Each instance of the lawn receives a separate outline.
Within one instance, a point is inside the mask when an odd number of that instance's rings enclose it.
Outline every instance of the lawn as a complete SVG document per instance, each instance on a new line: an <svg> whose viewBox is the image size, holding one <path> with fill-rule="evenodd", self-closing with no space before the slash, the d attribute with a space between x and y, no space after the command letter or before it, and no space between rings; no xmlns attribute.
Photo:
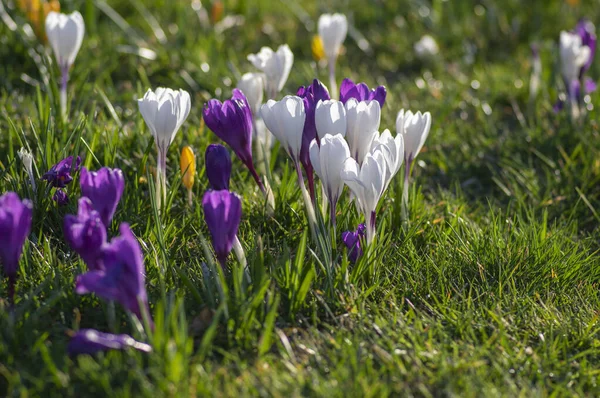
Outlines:
<svg viewBox="0 0 600 398"><path fill-rule="evenodd" d="M592 1L527 0L333 0L328 2L273 0L61 0L62 12L80 11L86 23L85 38L70 73L68 118L61 118L59 99L60 72L15 0L3 0L0 12L0 195L11 190L33 202L33 223L19 264L14 305L6 277L0 284L0 396L486 396L600 396L600 143L598 90L586 98L587 111L575 120L567 109L552 110L561 90L559 32L573 29L582 16L600 25L600 8ZM377 210L377 237L356 263L349 260L340 235L364 222L346 188L337 208L337 226L330 263L326 261L310 230L292 162L278 142L272 147L269 171L276 206L272 212L249 172L234 154L230 189L242 197L242 220L237 234L247 257L249 282L232 254L223 273L216 267L201 200L208 187L203 154L210 143L223 143L204 123L202 109L209 98L228 99L242 74L255 70L246 55L287 43L295 56L292 70L279 98L318 78L328 85L328 70L313 59L311 43L320 13L339 12L347 16L350 28L337 64L337 85L345 78L387 87L387 99L381 110L381 128L396 134L395 120L399 109L430 111L433 123L428 138L412 169L407 222L402 215L403 170L393 179ZM155 329L145 328L118 303L75 291L76 278L87 271L87 266L65 241L62 219L77 212L80 172L67 188L70 203L60 206L52 199L54 190L40 177L68 155L81 155L82 165L93 171L103 166L122 169L126 187L107 234L118 236L120 222L128 222L143 252L149 306ZM163 86L190 92L192 109L167 153L167 201L158 209L155 197L156 148L136 102L148 89ZM130 349L69 356L68 344L75 331L88 328L129 335L152 346L149 353ZM192 146L198 160L191 207L181 178L179 154L184 145ZM440 52L431 58L419 58L412 47L426 33L436 38ZM530 90L533 42L539 47L542 69L537 96ZM17 152L22 147L31 148L37 189L33 188ZM598 56L587 76L600 79Z"/></svg>

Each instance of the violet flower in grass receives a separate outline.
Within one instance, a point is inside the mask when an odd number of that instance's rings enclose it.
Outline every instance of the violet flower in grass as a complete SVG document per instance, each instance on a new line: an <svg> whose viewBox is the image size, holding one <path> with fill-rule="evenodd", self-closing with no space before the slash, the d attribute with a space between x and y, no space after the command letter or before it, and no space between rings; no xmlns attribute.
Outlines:
<svg viewBox="0 0 600 398"><path fill-rule="evenodd" d="M86 197L81 197L78 203L78 215L66 215L63 223L65 239L73 251L79 254L91 271L104 269L102 251L107 241L107 233L99 212L95 210L93 205L90 199Z"/></svg>
<svg viewBox="0 0 600 398"><path fill-rule="evenodd" d="M326 101L330 99L330 96L326 86L317 79L314 79L311 85L306 87L302 86L297 90L297 95L303 99L304 103L306 117L302 137L302 143L299 158L307 176L309 191L312 201L315 202L314 173L310 158L309 149L311 143L315 138L320 146L320 141L317 134L315 115L316 106L319 101Z"/></svg>
<svg viewBox="0 0 600 398"><path fill-rule="evenodd" d="M52 197L52 200L56 202L59 206L63 206L68 204L69 202L69 198L67 194L63 189L59 188L55 190L55 192Z"/></svg>
<svg viewBox="0 0 600 398"><path fill-rule="evenodd" d="M361 246L360 241L365 235L366 227L364 223L358 225L357 231L346 231L342 233L342 240L347 249L348 258L353 264L362 256L363 252Z"/></svg>
<svg viewBox="0 0 600 398"><path fill-rule="evenodd" d="M122 223L119 228L120 236L112 239L110 243L103 247L101 253L101 259L104 268L92 270L77 277L76 284L76 293L81 294L93 293L106 300L113 300L119 302L123 307L137 316L140 320L144 320L143 313L144 311L150 320L145 284L145 276L142 251L138 242L127 223Z"/></svg>
<svg viewBox="0 0 600 398"><path fill-rule="evenodd" d="M210 187L213 190L229 190L231 172L232 170L232 164L229 152L225 147L219 144L212 144L207 147L205 155L205 168Z"/></svg>
<svg viewBox="0 0 600 398"><path fill-rule="evenodd" d="M63 188L73 180L73 177L71 176L71 172L78 172L81 164L81 159L78 155L73 165L73 156L70 156L60 161L56 164L52 166L50 170L45 173L42 177L42 180L46 180L52 186L58 188Z"/></svg>
<svg viewBox="0 0 600 398"><path fill-rule="evenodd" d="M212 244L217 258L223 269L226 267L226 260L237 241L237 234L242 214L241 200L236 194L225 190L219 190L217 191L207 191L204 195L202 203L205 218L212 240Z"/></svg>
<svg viewBox="0 0 600 398"><path fill-rule="evenodd" d="M133 348L139 351L148 353L152 351L151 345L137 341L130 336L125 334L115 334L105 333L92 329L82 329L76 332L69 342L68 349L69 355L74 356L82 354L94 354L101 351L105 351L113 349L120 350L128 348Z"/></svg>
<svg viewBox="0 0 600 398"><path fill-rule="evenodd" d="M265 188L253 164L252 149L252 131L253 127L251 110L247 100L242 91L238 89L234 89L232 98L221 103L219 100L211 99L205 106L203 110L203 116L206 124L217 136L228 144L248 169L261 190L266 193Z"/></svg>
<svg viewBox="0 0 600 398"><path fill-rule="evenodd" d="M122 171L118 168L112 169L104 167L97 171L89 171L83 166L81 173L80 180L80 184L82 195L90 199L95 210L99 213L104 226L108 229L124 190L125 183Z"/></svg>
<svg viewBox="0 0 600 398"><path fill-rule="evenodd" d="M358 101L367 101L374 100L378 101L381 108L384 105L387 94L385 86L379 86L371 90L369 88L365 83L355 84L351 79L347 78L342 81L340 89L340 101L345 104L350 98L354 98Z"/></svg>
<svg viewBox="0 0 600 398"><path fill-rule="evenodd" d="M29 234L31 228L33 204L27 199L21 200L17 194L12 191L0 196L0 262L3 265L5 274L9 279L8 294L13 303L14 301L14 290L17 274L18 265L26 238Z"/></svg>

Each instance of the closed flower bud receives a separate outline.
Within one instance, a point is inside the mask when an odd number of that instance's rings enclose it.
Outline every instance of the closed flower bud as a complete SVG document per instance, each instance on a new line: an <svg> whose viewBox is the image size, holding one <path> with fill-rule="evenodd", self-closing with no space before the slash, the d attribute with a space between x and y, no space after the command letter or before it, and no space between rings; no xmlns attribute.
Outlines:
<svg viewBox="0 0 600 398"><path fill-rule="evenodd" d="M333 62L339 53L341 46L345 39L347 34L348 26L346 16L342 14L337 13L335 14L324 14L319 17L318 26L319 35L323 42L324 51L330 61Z"/></svg>
<svg viewBox="0 0 600 398"><path fill-rule="evenodd" d="M303 99L297 96L287 96L279 101L270 100L261 107L261 114L266 126L271 132L280 142L294 162L298 163L302 144L302 140L306 116Z"/></svg>
<svg viewBox="0 0 600 398"><path fill-rule="evenodd" d="M184 146L182 149L180 159L180 167L182 175L182 181L187 190L191 190L193 185L196 172L196 160L194 152L190 146Z"/></svg>
<svg viewBox="0 0 600 398"><path fill-rule="evenodd" d="M288 45L280 45L275 53L270 47L262 47L259 53L248 55L247 59L258 69L264 73L266 77L266 87L268 98L273 99L281 91L287 80L293 63L294 57Z"/></svg>

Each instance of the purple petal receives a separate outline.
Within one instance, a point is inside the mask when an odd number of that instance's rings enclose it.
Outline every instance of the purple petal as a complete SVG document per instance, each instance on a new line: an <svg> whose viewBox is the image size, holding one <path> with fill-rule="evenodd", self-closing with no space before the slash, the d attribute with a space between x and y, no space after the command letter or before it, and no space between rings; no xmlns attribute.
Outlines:
<svg viewBox="0 0 600 398"><path fill-rule="evenodd" d="M0 196L0 263L4 266L5 274L12 278L16 277L19 260L21 256L24 243L30 231L32 219L32 204L29 200L25 199L21 201L18 195L12 191Z"/></svg>
<svg viewBox="0 0 600 398"><path fill-rule="evenodd" d="M96 172L89 171L84 167L81 172L80 183L82 195L88 197L91 201L95 210L99 213L103 223L107 228L109 227L113 216L123 193L125 184L122 171L118 168L112 169L104 167Z"/></svg>
<svg viewBox="0 0 600 398"><path fill-rule="evenodd" d="M151 352L152 349L150 345L134 340L131 336L125 334L115 335L116 334L103 333L93 329L82 329L73 336L70 341L68 347L69 355L73 356L81 354L93 354L102 351L113 349L121 350L130 347L143 352Z"/></svg>
<svg viewBox="0 0 600 398"><path fill-rule="evenodd" d="M78 216L69 215L65 216L64 223L64 231L65 239L71 248L73 250L80 255L90 270L95 270L104 269L102 258L102 250L107 240L106 229L102 221L98 212L92 209L92 203L87 197L81 197L78 203Z"/></svg>
<svg viewBox="0 0 600 398"><path fill-rule="evenodd" d="M586 94L590 94L596 91L597 87L597 83L592 79L588 77L585 77L584 80L584 90Z"/></svg>
<svg viewBox="0 0 600 398"><path fill-rule="evenodd" d="M227 257L232 249L235 238L237 234L242 215L241 200L237 195L226 190L209 191L204 194L202 205L203 205L204 215L212 240L214 250L220 263L224 266Z"/></svg>
<svg viewBox="0 0 600 398"><path fill-rule="evenodd" d="M214 190L229 190L229 184L232 167L231 158L228 151L224 146L217 144L210 144L207 148L205 155L205 168L210 187Z"/></svg>

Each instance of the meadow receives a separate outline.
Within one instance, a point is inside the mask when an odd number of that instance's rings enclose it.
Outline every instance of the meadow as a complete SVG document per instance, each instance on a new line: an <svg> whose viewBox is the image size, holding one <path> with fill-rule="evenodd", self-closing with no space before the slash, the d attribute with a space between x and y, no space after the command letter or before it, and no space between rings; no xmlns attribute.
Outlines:
<svg viewBox="0 0 600 398"><path fill-rule="evenodd" d="M293 1L249 0L61 0L61 12L80 11L85 22L85 35L68 80L69 116L60 117L60 71L35 22L16 6L19 1L2 0L0 11L0 193L13 192L33 203L33 220L18 268L14 304L6 277L0 284L0 396L426 396L600 396L600 144L598 91L586 95L580 117L553 108L563 89L559 53L559 32L573 30L581 17L600 25L600 6L585 0L372 0ZM248 170L234 154L230 188L242 199L242 217L237 235L247 257L246 273L232 254L222 271L214 257L201 201L209 186L203 157L208 144L223 143L204 123L203 108L210 99L228 100L242 74L257 70L247 58L262 48L288 44L295 57L291 71L278 99L317 79L329 85L328 69L314 59L311 44L320 14L342 12L348 18L348 33L337 61L337 85L345 78L388 89L381 111L381 129L396 131L396 115L402 108L431 113L431 132L413 166L406 221L402 209L403 172L394 177L378 205L376 239L356 262L351 260L340 236L364 221L347 189L337 205L337 226L328 263L311 233L294 168L281 143L275 142L266 174L270 176L275 210L270 209ZM108 229L108 237L118 236L121 222L127 222L141 247L152 329L113 301L75 291L76 279L89 267L65 242L64 216L78 213L80 171L66 189L69 202L59 206L43 176L55 163L70 155L80 156L86 169L119 168L124 173L124 192ZM190 93L191 111L167 151L166 197L160 207L155 196L156 146L137 104L149 88L181 88ZM91 329L130 336L148 345L150 353L129 348L69 356L69 341L79 329ZM190 206L180 167L180 151L185 145L193 148L197 162ZM420 58L413 47L425 33L436 39L439 53ZM22 146L32 151L35 190L19 157ZM534 89L532 43L539 50L541 70ZM598 55L586 75L600 79Z"/></svg>

